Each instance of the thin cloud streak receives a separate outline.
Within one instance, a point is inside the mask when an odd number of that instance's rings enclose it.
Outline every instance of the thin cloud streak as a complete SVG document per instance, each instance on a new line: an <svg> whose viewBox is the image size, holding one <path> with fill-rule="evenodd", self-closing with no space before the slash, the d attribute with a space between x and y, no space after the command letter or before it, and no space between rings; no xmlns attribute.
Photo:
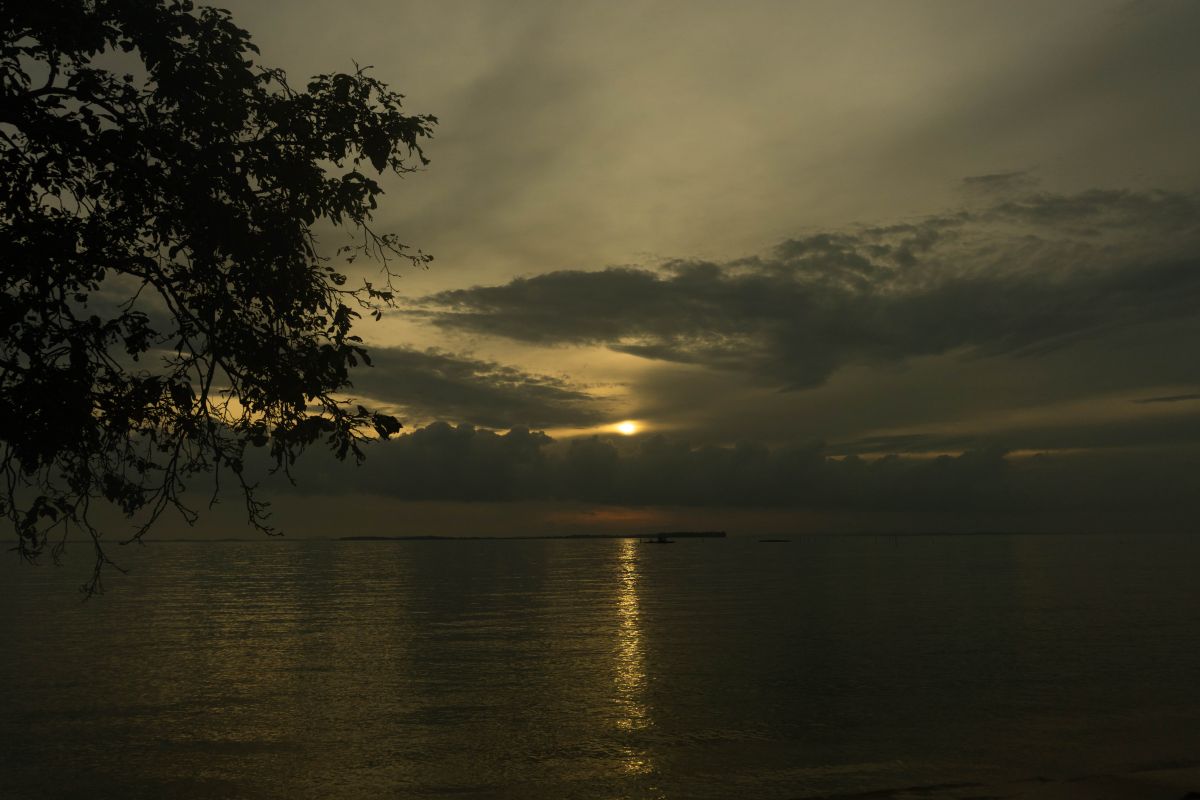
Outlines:
<svg viewBox="0 0 1200 800"><path fill-rule="evenodd" d="M1135 403L1142 404L1171 403L1200 400L1200 393L1192 393L1190 394L1185 394L1144 398L1134 400Z"/></svg>

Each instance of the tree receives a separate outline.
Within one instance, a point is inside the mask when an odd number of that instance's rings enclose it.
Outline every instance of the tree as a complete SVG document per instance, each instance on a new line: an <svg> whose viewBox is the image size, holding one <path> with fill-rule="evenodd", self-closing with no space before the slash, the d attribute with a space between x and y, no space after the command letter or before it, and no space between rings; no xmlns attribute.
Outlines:
<svg viewBox="0 0 1200 800"><path fill-rule="evenodd" d="M399 421L348 400L349 368L370 359L351 327L357 317L392 303L395 258L424 266L429 257L370 227L381 186L367 172L406 174L428 163L419 145L437 119L403 114L400 96L363 69L314 77L302 91L290 86L283 71L254 64L258 50L225 11L195 6L187 0L43 0L0 5L0 381L0 512L13 526L20 556L33 561L49 549L56 560L70 531L86 531L94 547L95 569L86 591L96 591L108 556L92 512L97 504L115 503L133 522L122 543L138 541L165 511L176 508L190 523L196 516L183 497L188 478L211 473L214 500L224 474L239 484L250 524L270 533L266 508L243 470L251 448L263 448L274 470L287 472L301 449L323 439L340 458L362 458L362 442L398 432ZM364 254L381 260L383 279L352 288L336 264ZM323 254L313 227L321 225L343 231L349 244Z"/></svg>

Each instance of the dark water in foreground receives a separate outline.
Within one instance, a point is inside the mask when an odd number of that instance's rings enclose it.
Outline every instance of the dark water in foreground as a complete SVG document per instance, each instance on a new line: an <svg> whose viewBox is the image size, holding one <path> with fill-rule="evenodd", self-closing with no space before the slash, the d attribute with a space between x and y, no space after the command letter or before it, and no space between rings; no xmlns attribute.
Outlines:
<svg viewBox="0 0 1200 800"><path fill-rule="evenodd" d="M105 597L80 604L73 570L0 565L0 797L184 797L795 798L920 784L1094 772L1200 759L1200 537L986 537L810 538L779 545L732 539L647 546L634 541L161 543L124 556L134 573L111 580Z"/></svg>

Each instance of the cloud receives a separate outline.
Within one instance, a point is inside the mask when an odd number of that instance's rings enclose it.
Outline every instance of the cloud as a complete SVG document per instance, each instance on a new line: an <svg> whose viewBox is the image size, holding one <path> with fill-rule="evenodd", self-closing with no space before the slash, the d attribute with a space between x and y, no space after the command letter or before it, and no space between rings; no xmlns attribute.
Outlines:
<svg viewBox="0 0 1200 800"><path fill-rule="evenodd" d="M501 500L508 501L545 496L550 466L541 450L552 441L544 434L518 428L502 434L465 425L455 426L439 421L372 449L371 468L356 485L373 493L414 500L487 501ZM326 481L335 473L326 473Z"/></svg>
<svg viewBox="0 0 1200 800"><path fill-rule="evenodd" d="M1172 403L1200 400L1200 393L1189 393L1176 395L1140 398L1133 402L1141 404Z"/></svg>
<svg viewBox="0 0 1200 800"><path fill-rule="evenodd" d="M1002 447L992 446L938 457L862 459L856 456L835 457L821 444L770 448L750 441L731 446L698 446L658 435L629 442L596 436L555 443L546 435L518 428L503 434L467 426L435 423L371 448L367 470L356 470L316 452L302 460L298 473L301 491L332 494L354 492L411 501L566 501L608 506L716 507L956 512L1153 509L1158 503L1191 509L1200 495L1200 470L1196 469L1198 449L1147 451L1110 451L1014 458Z"/></svg>
<svg viewBox="0 0 1200 800"><path fill-rule="evenodd" d="M1017 170L969 176L962 179L963 186L969 193L984 196L1001 196L1016 193L1025 193L1033 189L1038 183L1037 179L1030 170Z"/></svg>
<svg viewBox="0 0 1200 800"><path fill-rule="evenodd" d="M1080 224L1084 233L1097 234L1104 229L1121 229L1138 228L1161 235L1188 229L1195 231L1198 207L1196 195L1162 191L1142 191L1094 189L1070 195L1035 193L1001 203L992 210L992 218L1006 218L1039 226L1056 226L1060 232L1065 224Z"/></svg>
<svg viewBox="0 0 1200 800"><path fill-rule="evenodd" d="M398 408L403 415L425 420L442 417L493 428L583 426L594 425L609 418L603 402L579 386L563 378L526 372L515 367L432 349L422 351L395 347L372 347L369 352L374 367L357 369L352 374L355 392Z"/></svg>
<svg viewBox="0 0 1200 800"><path fill-rule="evenodd" d="M1017 414L1015 419L976 419L968 426L934 426L930 430L868 436L831 444L831 452L851 454L907 453L920 454L952 452L1005 445L1022 450L1066 451L1131 448L1157 449L1200 445L1200 415L1192 410L1178 409L1177 413L1135 414L1124 417L1100 413L1092 407L1093 418L1073 419L1068 415L1072 406L1037 409L1041 414ZM1073 406L1076 413L1089 413L1089 405L1102 407L1101 403L1082 403Z"/></svg>
<svg viewBox="0 0 1200 800"><path fill-rule="evenodd" d="M1194 315L1200 296L1200 212L1196 194L1095 190L1071 195L1037 193L1009 199L979 211L960 211L900 224L818 232L783 242L768 254L727 261L675 260L656 268L614 267L598 271L562 270L513 280L505 284L439 292L416 301L408 311L444 328L544 345L598 345L643 358L748 373L767 385L798 390L822 385L835 371L852 364L901 363L915 357L957 352L981 357L1038 355L1117 329Z"/></svg>

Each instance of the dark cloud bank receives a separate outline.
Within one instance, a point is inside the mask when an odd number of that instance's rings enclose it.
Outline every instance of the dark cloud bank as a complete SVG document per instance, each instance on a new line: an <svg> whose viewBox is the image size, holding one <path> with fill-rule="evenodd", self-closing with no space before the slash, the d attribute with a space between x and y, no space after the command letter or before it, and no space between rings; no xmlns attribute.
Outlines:
<svg viewBox="0 0 1200 800"><path fill-rule="evenodd" d="M770 255L723 262L671 261L660 268L616 267L595 271L566 270L517 279L505 284L442 292L417 301L409 312L444 328L546 345L598 345L646 358L747 373L764 383L794 390L818 386L839 368L853 364L892 363L919 356L958 352L979 356L1038 354L1118 329L1156 321L1193 317L1200 303L1200 205L1195 194L1096 190L1070 195L1030 193L975 210L964 210L909 223L817 233L783 242ZM1011 176L980 177L986 183Z"/></svg>
<svg viewBox="0 0 1200 800"><path fill-rule="evenodd" d="M357 470L315 452L300 464L300 486L307 493L339 494L353 492L405 500L477 501L563 500L603 505L834 509L869 511L1032 512L1086 509L1128 511L1166 506L1193 510L1200 502L1200 448L1163 452L1012 457L999 447L970 451L955 456L863 459L855 456L833 458L821 444L770 449L758 443L697 447L656 435L632 441L587 437L556 444L547 435L520 428L501 434L464 425L437 423L371 448L366 468Z"/></svg>

